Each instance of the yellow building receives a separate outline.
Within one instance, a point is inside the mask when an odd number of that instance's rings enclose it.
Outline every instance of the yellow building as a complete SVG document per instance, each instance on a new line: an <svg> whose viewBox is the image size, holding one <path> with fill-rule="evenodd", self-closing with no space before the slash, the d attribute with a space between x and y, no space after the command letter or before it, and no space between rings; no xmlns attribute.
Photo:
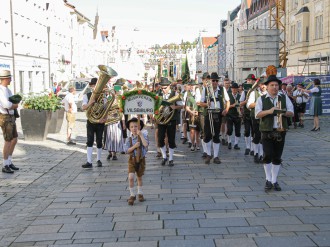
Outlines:
<svg viewBox="0 0 330 247"><path fill-rule="evenodd" d="M287 75L296 75L300 74L304 75L313 74L330 74L330 0L286 0L286 41L288 54L287 71Z"/></svg>

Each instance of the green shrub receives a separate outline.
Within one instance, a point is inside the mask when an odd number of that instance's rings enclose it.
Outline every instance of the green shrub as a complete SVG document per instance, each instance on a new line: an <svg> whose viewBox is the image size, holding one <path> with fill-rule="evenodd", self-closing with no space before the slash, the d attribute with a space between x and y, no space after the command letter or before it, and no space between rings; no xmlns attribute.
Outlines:
<svg viewBox="0 0 330 247"><path fill-rule="evenodd" d="M47 95L32 95L27 97L23 99L23 108L27 109L42 110L46 110L55 111L61 108L62 108L61 98L57 97L54 93Z"/></svg>

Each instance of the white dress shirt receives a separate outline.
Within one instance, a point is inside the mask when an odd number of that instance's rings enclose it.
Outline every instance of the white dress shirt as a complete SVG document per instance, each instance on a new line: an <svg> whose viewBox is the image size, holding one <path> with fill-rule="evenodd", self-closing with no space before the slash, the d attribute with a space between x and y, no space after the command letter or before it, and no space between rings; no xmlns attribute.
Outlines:
<svg viewBox="0 0 330 247"><path fill-rule="evenodd" d="M206 102L206 88L203 88L203 90L201 98L201 102ZM225 101L229 101L229 97L227 92L228 91L224 89L226 88L223 88L224 96ZM218 86L217 88L214 92L214 95L217 100L218 98L218 91L220 90ZM213 101L211 101L210 109L214 109L215 107L215 105ZM217 108L220 108L220 102L218 101L216 101L217 105ZM226 107L226 103L225 102L223 106L225 110ZM210 97L210 95L207 96Z"/></svg>
<svg viewBox="0 0 330 247"><path fill-rule="evenodd" d="M249 96L247 103L247 105L246 105L249 110L249 106L254 103L255 103L255 92L257 91L253 90ZM263 95L267 94L267 91L265 91L263 92L258 89L258 93L261 95Z"/></svg>
<svg viewBox="0 0 330 247"><path fill-rule="evenodd" d="M255 110L255 118L258 119L257 114L259 114L262 110L263 107L262 102L262 97L259 97L257 100ZM286 107L281 106L282 110L285 107L287 112L291 112L294 113L294 110L293 105L291 101L288 97L289 96L285 95L286 99ZM268 92L266 94L266 98L270 98L271 101L275 107L277 106L278 98L278 96L280 93L273 98L270 96ZM277 116L274 116L274 121L273 128L278 128L277 120ZM281 96L283 97L283 93Z"/></svg>
<svg viewBox="0 0 330 247"><path fill-rule="evenodd" d="M8 114L12 115L14 114L14 110L9 110L12 106L13 104L8 100L11 95L12 97L12 93L9 88L2 85L0 85L0 113L3 114Z"/></svg>

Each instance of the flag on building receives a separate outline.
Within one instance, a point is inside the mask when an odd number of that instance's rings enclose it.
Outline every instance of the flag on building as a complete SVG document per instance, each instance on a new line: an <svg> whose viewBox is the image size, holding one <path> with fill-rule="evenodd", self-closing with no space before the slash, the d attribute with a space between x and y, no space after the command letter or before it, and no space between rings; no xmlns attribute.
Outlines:
<svg viewBox="0 0 330 247"><path fill-rule="evenodd" d="M190 80L190 73L189 69L187 55L182 64L182 83L184 84L189 82Z"/></svg>

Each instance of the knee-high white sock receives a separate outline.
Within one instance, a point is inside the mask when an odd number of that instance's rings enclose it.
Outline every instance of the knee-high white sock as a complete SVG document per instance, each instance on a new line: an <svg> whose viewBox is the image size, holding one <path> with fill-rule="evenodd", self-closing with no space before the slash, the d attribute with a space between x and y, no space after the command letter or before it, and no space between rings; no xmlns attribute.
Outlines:
<svg viewBox="0 0 330 247"><path fill-rule="evenodd" d="M213 143L213 147L214 157L213 155L214 158L218 157L220 145L219 143Z"/></svg>
<svg viewBox="0 0 330 247"><path fill-rule="evenodd" d="M205 142L202 140L201 140L203 151L203 152L207 153L206 150L207 150Z"/></svg>
<svg viewBox="0 0 330 247"><path fill-rule="evenodd" d="M163 159L166 159L167 158L166 153L166 147L164 144L164 146L160 148L162 155Z"/></svg>
<svg viewBox="0 0 330 247"><path fill-rule="evenodd" d="M207 155L211 156L211 154L212 142L210 141L207 143L205 143L206 149L206 151Z"/></svg>
<svg viewBox="0 0 330 247"><path fill-rule="evenodd" d="M129 188L130 194L130 196L135 196L134 190L134 186L131 188Z"/></svg>
<svg viewBox="0 0 330 247"><path fill-rule="evenodd" d="M100 160L101 158L102 148L98 148L97 151L97 160Z"/></svg>
<svg viewBox="0 0 330 247"><path fill-rule="evenodd" d="M251 144L251 151L255 152L254 153L254 156L257 152L255 146L255 145L252 141Z"/></svg>
<svg viewBox="0 0 330 247"><path fill-rule="evenodd" d="M231 136L227 135L227 139L228 143L231 143Z"/></svg>
<svg viewBox="0 0 330 247"><path fill-rule="evenodd" d="M277 182L277 177L279 172L280 166L281 165L276 165L272 164L272 170L271 168L272 178L272 182L273 184Z"/></svg>
<svg viewBox="0 0 330 247"><path fill-rule="evenodd" d="M225 140L225 132L221 132L221 139Z"/></svg>
<svg viewBox="0 0 330 247"><path fill-rule="evenodd" d="M235 135L235 144L236 146L239 142L239 137L236 137Z"/></svg>
<svg viewBox="0 0 330 247"><path fill-rule="evenodd" d="M173 160L174 149L170 148L169 149L169 160Z"/></svg>
<svg viewBox="0 0 330 247"><path fill-rule="evenodd" d="M87 161L88 163L92 163L92 159L93 147L87 147Z"/></svg>
<svg viewBox="0 0 330 247"><path fill-rule="evenodd" d="M191 140L190 131L187 131L187 136L188 142L192 143L191 142Z"/></svg>
<svg viewBox="0 0 330 247"><path fill-rule="evenodd" d="M262 144L258 144L259 148L259 153L258 151L259 156L263 156L263 145Z"/></svg>
<svg viewBox="0 0 330 247"><path fill-rule="evenodd" d="M251 146L250 143L251 145L250 138L250 137L245 137L246 149L250 149L251 151Z"/></svg>
<svg viewBox="0 0 330 247"><path fill-rule="evenodd" d="M272 180L272 164L270 163L266 164L264 164L264 169L266 177L266 180L271 182Z"/></svg>
<svg viewBox="0 0 330 247"><path fill-rule="evenodd" d="M142 187L143 186L137 186L137 190L138 190L137 194L141 194L142 195L143 194Z"/></svg>

